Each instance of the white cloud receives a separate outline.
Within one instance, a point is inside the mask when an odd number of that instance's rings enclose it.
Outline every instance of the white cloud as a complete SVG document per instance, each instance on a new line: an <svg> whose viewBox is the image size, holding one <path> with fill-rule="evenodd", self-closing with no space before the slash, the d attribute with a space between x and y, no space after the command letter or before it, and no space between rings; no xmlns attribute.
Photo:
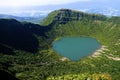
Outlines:
<svg viewBox="0 0 120 80"><path fill-rule="evenodd" d="M9 6L17 6L15 7L19 6L17 7L22 6L31 6L34 5L32 6L37 5L41 5L39 6L46 5L52 5L65 4L74 2L83 1L83 2L88 1L92 1L90 0L0 0L0 6L4 6L2 7Z"/></svg>

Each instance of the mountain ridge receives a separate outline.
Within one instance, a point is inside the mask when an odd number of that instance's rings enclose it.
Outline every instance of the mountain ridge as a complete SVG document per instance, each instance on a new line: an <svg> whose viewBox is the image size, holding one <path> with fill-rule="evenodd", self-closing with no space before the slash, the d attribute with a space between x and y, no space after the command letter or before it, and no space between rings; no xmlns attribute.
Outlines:
<svg viewBox="0 0 120 80"><path fill-rule="evenodd" d="M109 18L103 15L92 14L86 13L81 12L68 9L61 9L52 12L44 19L43 24L40 25L26 22L20 22L14 19L0 19L0 70L1 70L3 66L6 71L10 71L12 75L16 76L18 79L23 80L49 80L60 79L58 78L65 79L72 78L84 80L90 79L92 80L97 79L114 80L118 80L120 75L119 72L120 68L119 65L119 61L116 61L109 58L110 57L120 57L119 51L120 49L119 41L120 35L120 30L119 23L120 19L119 17L115 17ZM103 51L99 57L93 57L87 56L75 62L73 61L60 61L63 57L53 50L52 47L54 41L67 36L76 37L85 36L94 38L98 40L101 44L101 45L105 45L107 49Z"/></svg>
<svg viewBox="0 0 120 80"><path fill-rule="evenodd" d="M66 22L74 20L73 21L77 20L75 21L79 21L83 19L88 18L89 21L89 19L92 20L90 19L97 20L101 19L106 20L107 18L107 17L103 15L98 14L94 14L86 13L81 11L68 9L58 9L60 10L56 10L52 12L49 14L48 13L48 17L45 18L43 22L43 26L44 24L48 24L47 25L55 21L57 22L64 23L66 20Z"/></svg>

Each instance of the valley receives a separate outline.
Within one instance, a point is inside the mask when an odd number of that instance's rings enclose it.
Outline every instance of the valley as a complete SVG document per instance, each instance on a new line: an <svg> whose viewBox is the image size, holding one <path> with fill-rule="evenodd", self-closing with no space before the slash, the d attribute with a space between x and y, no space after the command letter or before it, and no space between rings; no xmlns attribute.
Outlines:
<svg viewBox="0 0 120 80"><path fill-rule="evenodd" d="M40 24L35 24L27 22L20 22L14 19L0 19L0 70L2 70L8 73L13 77L17 77L14 79L25 80L74 80L72 79L79 80L119 80L120 74L120 60L119 62L120 54L120 27L119 20L120 22L120 17L114 17L114 16L110 18L103 15L86 13L79 11L68 9L59 9L49 13L47 17L43 19L42 23ZM102 51L98 51L100 55L88 56L83 57L76 61L68 60L53 49L53 42L60 39L64 37L81 37L88 37L96 39L104 48ZM8 76L8 74L5 75Z"/></svg>

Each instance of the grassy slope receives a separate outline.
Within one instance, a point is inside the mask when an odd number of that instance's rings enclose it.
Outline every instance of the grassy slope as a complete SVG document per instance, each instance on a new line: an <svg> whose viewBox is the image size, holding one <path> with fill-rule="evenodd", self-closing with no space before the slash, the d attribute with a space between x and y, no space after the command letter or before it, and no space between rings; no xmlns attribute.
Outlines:
<svg viewBox="0 0 120 80"><path fill-rule="evenodd" d="M83 18L79 20L77 20L76 14L74 14L78 12L71 11L70 13L66 11L65 12L61 14L65 15L61 17L58 13L59 18L60 16L61 18L61 21L66 21L66 19L62 19L65 18L66 18L67 15L67 20L68 20L67 23L63 23L63 24L58 22L58 24L54 26L54 28L53 32L51 30L51 34L52 33L56 33L56 38L67 36L87 36L95 38L103 45L108 46L106 47L110 50L109 51L105 50L103 56L100 57L102 57L106 55L112 55L112 57L118 57L120 56L119 51L120 53L119 49L120 51L120 45L116 45L114 44L119 44L115 42L119 42L120 36L120 28L118 24L119 18L120 17L116 17L117 19L117 20L114 18L113 17L109 19L104 16L100 15L88 14L83 14L86 16L80 16ZM102 71L103 70L98 70L98 72L108 73L113 76L112 77L113 79L116 78L116 74L120 74L119 72L114 72L116 73L110 72L108 72L112 67L112 69L116 69L119 70L120 68L116 66L119 65L120 62L118 61L111 61L110 59L106 59L107 63L109 60L112 64L112 65L102 62L101 60L102 60L104 59L100 59L100 61L99 63L98 61L99 65L101 61L101 65L102 64L106 64L109 65L111 68L107 68L106 70ZM68 17L73 20L69 21ZM97 72L94 70L92 71L90 72ZM87 64L88 61L85 60ZM115 64L114 64L111 62L115 62ZM58 20L55 22L60 21L60 20L59 20ZM94 63L95 66L97 63ZM120 75L117 76L118 78ZM68 16L67 14L68 14L70 15ZM49 22L49 21L50 20L46 21ZM93 61L92 59L91 62ZM114 67L112 66L115 65ZM54 76L53 79L55 78ZM82 14L81 12L80 14ZM94 15L94 19L93 17ZM95 60L97 60L96 58ZM73 14L75 15L72 15Z"/></svg>
<svg viewBox="0 0 120 80"><path fill-rule="evenodd" d="M47 31L39 26L39 27L30 24L26 24L24 25L28 28L29 26L30 33L34 34L37 39L39 43L39 47L37 53L38 54L32 54L29 52L18 50L14 50L12 51L16 54L12 55L4 54L0 54L0 64L4 64L7 68L7 70L12 71L10 72L15 73L16 77L20 79L21 80L43 80L51 78L57 78L57 80L58 80L59 77L65 78L70 77L74 78L74 75L77 79L81 79L78 77L85 79L89 78L94 79L101 79L102 76L105 76L105 80L108 80L112 78L114 80L119 80L120 72L119 73L120 68L119 66L120 62L118 61L112 60L105 56L105 55L109 55L111 54L118 57L120 56L119 52L120 48L120 45L114 45L115 43L119 43L118 39L120 38L120 29L119 25L118 25L112 21L107 21L108 18L104 17L106 16L91 14L83 13L78 11L64 10L59 10L51 13L48 16L43 23L44 27L47 25L46 27L51 27L49 28L51 29L47 28ZM63 37L64 36L88 36L93 37L97 39L104 45L108 46L108 47L110 51L105 51L105 53L100 57L96 58L92 58L86 57L77 62L67 61L62 62L60 59L62 57L50 48L52 48L51 44L55 39L59 37ZM39 31L42 32L40 31L47 32L43 35L40 35ZM42 37L46 35L47 37L45 38ZM106 78L110 77L109 78L109 79ZM101 75L104 74L106 75Z"/></svg>
<svg viewBox="0 0 120 80"><path fill-rule="evenodd" d="M44 19L42 23L42 25L46 26L52 23L54 19L54 18L58 13L58 11L54 11L52 12L49 14L48 14L47 18Z"/></svg>

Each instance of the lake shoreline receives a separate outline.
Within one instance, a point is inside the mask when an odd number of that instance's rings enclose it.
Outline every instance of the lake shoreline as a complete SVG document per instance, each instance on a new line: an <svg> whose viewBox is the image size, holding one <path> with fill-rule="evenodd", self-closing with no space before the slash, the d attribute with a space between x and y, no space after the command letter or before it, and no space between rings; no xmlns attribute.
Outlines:
<svg viewBox="0 0 120 80"><path fill-rule="evenodd" d="M104 50L106 50L106 46L103 45L89 56L93 57L97 57L101 55Z"/></svg>

